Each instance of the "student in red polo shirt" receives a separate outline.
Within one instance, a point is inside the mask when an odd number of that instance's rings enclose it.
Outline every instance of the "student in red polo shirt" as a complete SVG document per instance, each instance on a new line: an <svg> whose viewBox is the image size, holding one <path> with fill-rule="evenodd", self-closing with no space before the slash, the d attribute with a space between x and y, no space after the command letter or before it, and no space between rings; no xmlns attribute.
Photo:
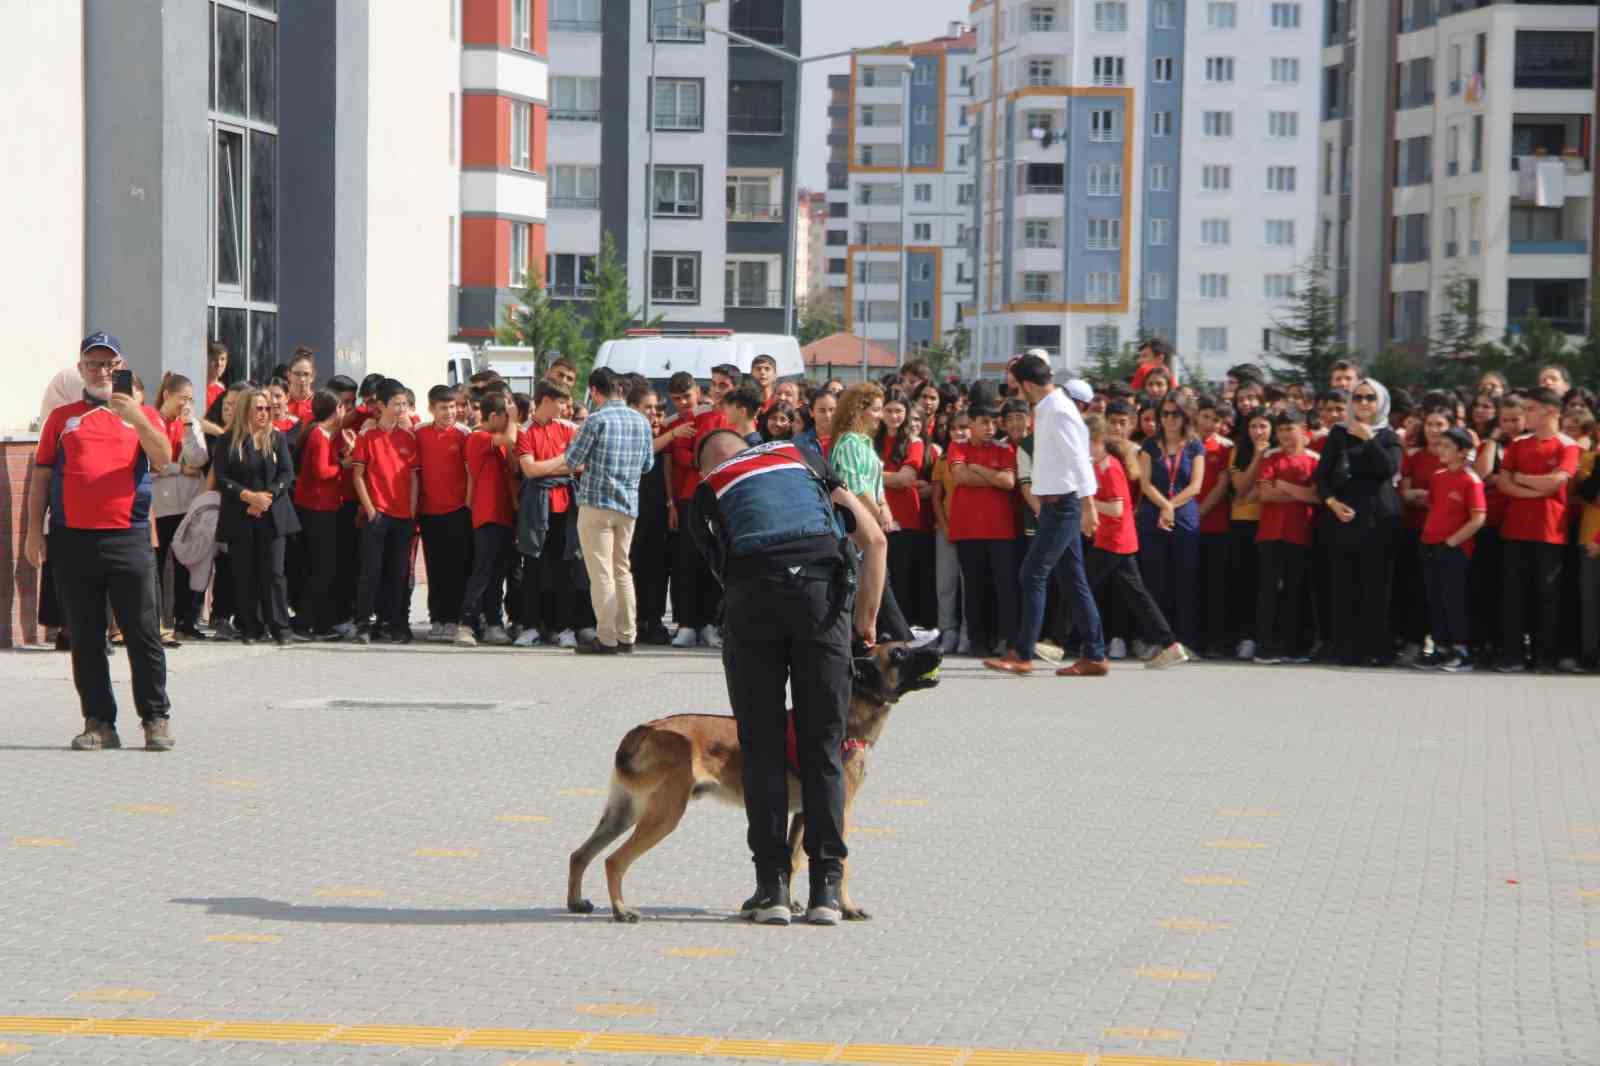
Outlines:
<svg viewBox="0 0 1600 1066"><path fill-rule="evenodd" d="M1472 436L1462 428L1452 427L1435 436L1434 447L1441 466L1429 479L1429 505L1421 537L1421 558L1431 632L1436 649L1417 663L1420 668L1455 672L1472 670L1470 595L1471 571L1475 536L1486 520L1486 501L1484 484L1467 462L1473 448Z"/></svg>
<svg viewBox="0 0 1600 1066"><path fill-rule="evenodd" d="M452 642L461 620L461 608L472 555L472 521L467 489L466 446L470 432L456 420L455 391L447 385L435 385L428 393L432 422L416 429L420 478L419 522L429 581L428 606L430 621L429 642Z"/></svg>
<svg viewBox="0 0 1600 1066"><path fill-rule="evenodd" d="M692 393L682 386L696 383L686 371L668 381L674 407L680 413L672 428L676 436L680 420L689 419L694 425L693 437L677 437L671 450L669 475L675 499L668 515L669 528L677 528L687 518L689 506L700 481L694 458L699 442L713 431L727 426L721 400L738 385L739 373L737 367L725 364L712 367L708 395L702 396L697 384ZM686 649L697 646L720 647L721 637L714 622L720 611L722 590L691 538L681 535L677 542L670 588L674 619L678 627L671 646Z"/></svg>
<svg viewBox="0 0 1600 1066"><path fill-rule="evenodd" d="M758 414L765 413L776 400L775 387L777 375L777 366L775 358L768 354L758 354L752 361L750 376L760 391L761 397Z"/></svg>
<svg viewBox="0 0 1600 1066"><path fill-rule="evenodd" d="M499 391L486 394L479 402L480 426L467 440L465 456L473 533L473 569L466 585L459 624L453 641L459 646L472 646L479 642L475 631L481 622L483 643L506 646L512 642L504 627L503 604L506 578L514 560L516 519L509 477L509 456L517 441L518 427L510 412L514 410L510 397Z"/></svg>
<svg viewBox="0 0 1600 1066"><path fill-rule="evenodd" d="M121 747L115 724L117 711L106 653L107 603L123 635L131 668L134 702L144 728L147 749L165 751L174 747L168 728L170 705L166 691L166 661L160 635L158 590L151 533L152 468L169 464L173 450L159 415L129 394L113 392L114 374L123 364L117 338L100 331L82 341L78 368L84 383L83 399L54 409L41 429L29 491L24 555L36 569L49 553L59 602L71 637L72 668L85 728L70 744L76 751ZM47 504L51 516L48 543L43 529Z"/></svg>
<svg viewBox="0 0 1600 1066"><path fill-rule="evenodd" d="M523 581L523 631L514 643L522 648L546 643L565 648L576 648L576 605L575 568L582 565L577 539L573 481L564 456L575 427L560 418L561 405L567 394L553 382L541 381L537 386L528 424L518 434L514 455L523 480L519 518L521 526L532 532L543 517L542 534L519 536L519 550L525 554Z"/></svg>
<svg viewBox="0 0 1600 1066"><path fill-rule="evenodd" d="M955 488L950 504L949 539L956 547L961 566L964 602L972 651L979 656L1004 655L1011 645L1017 622L1019 561L1017 557L1016 468L1015 446L994 441L999 410L991 405L971 410L971 440L966 444L952 444L948 456Z"/></svg>
<svg viewBox="0 0 1600 1066"><path fill-rule="evenodd" d="M1522 406L1529 434L1506 445L1501 470L1490 481L1507 500L1501 531L1503 549L1502 652L1495 670L1507 673L1522 672L1526 667L1522 652L1530 585L1538 604L1536 664L1540 670L1554 670L1557 660L1564 547L1568 528L1568 483L1578 469L1579 445L1559 432L1562 399L1549 388L1536 388L1524 393Z"/></svg>
<svg viewBox="0 0 1600 1066"><path fill-rule="evenodd" d="M408 564L419 490L417 441L410 420L410 404L405 386L395 379L385 379L376 391L378 420L361 431L353 457L355 490L367 520L363 535L362 571L356 609L358 620L374 619L372 625L357 632L355 643L368 644L374 636L396 643L410 643L412 636L405 610Z"/></svg>
<svg viewBox="0 0 1600 1066"><path fill-rule="evenodd" d="M353 449L357 438L353 431L340 429L346 405L338 394L325 388L312 398L312 421L299 441L298 471L292 497L301 524L302 554L306 571L297 608L297 625L316 640L337 641L350 634L337 630L334 590L338 561L338 521L343 502L343 455Z"/></svg>
<svg viewBox="0 0 1600 1066"><path fill-rule="evenodd" d="M207 351L206 390L206 408L208 412L226 390L227 386L222 379L226 372L229 360L229 354L226 346L213 340L208 345Z"/></svg>
<svg viewBox="0 0 1600 1066"><path fill-rule="evenodd" d="M1300 663L1308 661L1299 645L1302 639L1301 612L1306 594L1306 582L1311 552L1313 509L1319 498L1314 482L1319 457L1306 449L1305 414L1292 409L1276 415L1273 421L1279 449L1262 460L1255 487L1262 506L1257 536L1259 574L1257 610L1257 655L1254 661L1261 664Z"/></svg>
<svg viewBox="0 0 1600 1066"><path fill-rule="evenodd" d="M1196 426L1204 451L1205 460L1201 488L1197 498L1199 510L1199 573L1201 628L1200 652L1207 657L1228 655L1232 652L1228 592L1230 521L1228 462L1233 448L1232 441L1219 432L1220 414L1225 410L1231 418L1231 409L1210 396L1203 396L1196 403Z"/></svg>
<svg viewBox="0 0 1600 1066"><path fill-rule="evenodd" d="M315 366L314 351L305 345L296 346L287 365L287 411L302 425L309 425L314 419L313 402L315 391Z"/></svg>

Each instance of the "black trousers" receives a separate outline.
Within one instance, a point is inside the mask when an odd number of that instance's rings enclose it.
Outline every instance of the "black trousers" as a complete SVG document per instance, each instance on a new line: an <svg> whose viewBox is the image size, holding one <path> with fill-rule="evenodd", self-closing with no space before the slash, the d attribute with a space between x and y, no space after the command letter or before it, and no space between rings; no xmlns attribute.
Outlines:
<svg viewBox="0 0 1600 1066"><path fill-rule="evenodd" d="M1553 668L1558 657L1564 545L1507 539L1503 541L1503 592L1501 622L1502 642L1501 655L1508 660L1522 660L1523 634L1529 632L1527 602L1530 591L1535 598L1536 607L1531 630L1534 639L1537 665L1543 668Z"/></svg>
<svg viewBox="0 0 1600 1066"><path fill-rule="evenodd" d="M1137 555L1113 553L1099 548L1090 548L1085 564L1086 574L1091 589L1121 603L1130 616L1137 637L1165 648L1176 640L1173 630L1155 599L1144 585Z"/></svg>
<svg viewBox="0 0 1600 1066"><path fill-rule="evenodd" d="M1335 650L1340 660L1387 659L1394 653L1390 606L1399 523L1393 522L1377 526L1368 532L1366 541L1358 545L1340 544L1333 545L1332 568Z"/></svg>
<svg viewBox="0 0 1600 1066"><path fill-rule="evenodd" d="M200 604L199 598L191 589L188 568L174 559L172 585L174 622L177 627L193 627L197 619ZM185 516L180 514L156 518L158 541L156 561L156 572L159 578L164 575L167 561L175 535Z"/></svg>
<svg viewBox="0 0 1600 1066"><path fill-rule="evenodd" d="M466 585L461 611L461 623L475 627L482 618L484 626L499 626L503 624L503 601L505 581L515 553L515 532L512 527L491 523L473 529L474 566Z"/></svg>
<svg viewBox="0 0 1600 1066"><path fill-rule="evenodd" d="M338 510L336 523L337 551L336 577L333 588L334 609L337 623L356 621L356 605L363 571L362 530L356 526L359 504L347 502ZM371 620L364 615L358 620L364 623Z"/></svg>
<svg viewBox="0 0 1600 1066"><path fill-rule="evenodd" d="M636 524L630 547L630 558L635 587L637 624L641 633L646 629L661 626L666 612L672 548L669 532L663 510L648 523L640 522Z"/></svg>
<svg viewBox="0 0 1600 1066"><path fill-rule="evenodd" d="M1259 568L1257 609L1256 614L1258 652L1264 655L1295 654L1303 650L1303 607L1306 602L1307 581L1312 553L1310 547L1283 541L1265 541L1257 545Z"/></svg>
<svg viewBox="0 0 1600 1066"><path fill-rule="evenodd" d="M1251 520L1231 520L1229 533L1228 580L1230 592L1230 627L1232 639L1236 642L1248 639L1254 641L1257 630L1257 589L1259 582L1259 565L1256 538L1259 522Z"/></svg>
<svg viewBox="0 0 1600 1066"><path fill-rule="evenodd" d="M1338 521L1325 515L1320 508L1314 524L1309 578L1312 606L1312 619L1316 642L1324 645L1324 651L1332 650L1334 643L1333 572L1331 538L1329 523Z"/></svg>
<svg viewBox="0 0 1600 1066"><path fill-rule="evenodd" d="M1442 645L1470 645L1471 637L1470 589L1472 561L1462 549L1439 543L1418 547L1426 596L1428 626L1437 648Z"/></svg>
<svg viewBox="0 0 1600 1066"><path fill-rule="evenodd" d="M160 633L160 611L149 530L82 531L58 528L49 532L47 547L64 622L70 632L73 675L83 717L114 724L118 715L106 652L108 598L112 614L123 635L131 671L134 702L141 719L166 718L171 711L166 689L166 661Z"/></svg>
<svg viewBox="0 0 1600 1066"><path fill-rule="evenodd" d="M965 615L968 620L968 634L975 653L986 653L997 641L1002 641L1009 647L1015 635L1018 620L1019 564L1015 539L957 540L956 547L961 567ZM880 609L879 630L884 628L883 613ZM890 598L886 588L885 607Z"/></svg>
<svg viewBox="0 0 1600 1066"><path fill-rule="evenodd" d="M339 515L338 511L318 511L296 508L302 528L300 536L301 553L306 569L301 596L296 606L298 624L314 634L328 633L338 621L334 593L338 563Z"/></svg>
<svg viewBox="0 0 1600 1066"><path fill-rule="evenodd" d="M299 619L297 614L305 597L305 589L310 569L307 544L302 525L302 533L288 535L285 543L284 568L287 585L288 602L295 615L292 620L296 626L303 627L308 624L307 620Z"/></svg>
<svg viewBox="0 0 1600 1066"><path fill-rule="evenodd" d="M1480 646L1480 650L1497 644L1500 631L1504 584L1502 568L1504 545L1498 529L1485 526L1474 537L1475 548L1471 568L1471 589L1472 631Z"/></svg>
<svg viewBox="0 0 1600 1066"><path fill-rule="evenodd" d="M563 557L569 522L576 521L576 509L567 512L550 514L543 555L539 557L523 557L523 565L521 625L525 628L535 628L548 637L569 629L579 628L575 611L577 595L574 579L575 569L584 566L581 558L567 559ZM635 572L636 596L639 575Z"/></svg>
<svg viewBox="0 0 1600 1066"><path fill-rule="evenodd" d="M231 555L224 549L218 553L214 561L211 585L212 601L210 618L213 626L235 619L236 584L233 575L233 565ZM219 546L225 548L225 543Z"/></svg>
<svg viewBox="0 0 1600 1066"><path fill-rule="evenodd" d="M420 521L421 535L428 577L428 611L431 623L449 625L461 622L461 607L472 558L472 529L470 508L461 508L447 514L421 516Z"/></svg>
<svg viewBox="0 0 1600 1066"><path fill-rule="evenodd" d="M374 619L376 624L397 628L410 626L405 611L410 552L414 523L412 519L400 519L381 513L362 530L361 577L355 610L357 620Z"/></svg>
<svg viewBox="0 0 1600 1066"><path fill-rule="evenodd" d="M229 539L229 551L236 588L238 624L245 635L260 636L262 624L275 636L290 626L285 565L286 538L276 533L269 518L251 522L247 528Z"/></svg>
<svg viewBox="0 0 1600 1066"><path fill-rule="evenodd" d="M723 661L743 759L742 772L749 844L758 871L788 871L787 823L788 801L786 682L792 688L804 822L804 845L813 878L840 873L847 851L844 839L844 787L841 750L851 692L850 611L835 608L828 581L786 575L738 580L726 591Z"/></svg>
<svg viewBox="0 0 1600 1066"><path fill-rule="evenodd" d="M680 534L676 540L672 562L670 586L672 612L676 625L698 629L716 622L721 600L721 588L701 553L696 548L691 537L682 535L682 523L686 522L690 511L690 501L682 500L675 504L680 523Z"/></svg>
<svg viewBox="0 0 1600 1066"><path fill-rule="evenodd" d="M934 546L932 533L918 530L900 530L887 534L889 584L893 588L896 600L908 623L921 628L930 629L937 625L937 592L934 577Z"/></svg>
<svg viewBox="0 0 1600 1066"><path fill-rule="evenodd" d="M1230 541L1228 532L1200 533L1199 573L1198 578L1200 600L1200 648L1207 652L1231 651L1229 616L1229 561Z"/></svg>
<svg viewBox="0 0 1600 1066"><path fill-rule="evenodd" d="M1398 635L1405 644L1420 645L1426 633L1430 616L1428 609L1421 556L1420 530L1405 529L1401 534L1398 545L1394 586L1393 614Z"/></svg>

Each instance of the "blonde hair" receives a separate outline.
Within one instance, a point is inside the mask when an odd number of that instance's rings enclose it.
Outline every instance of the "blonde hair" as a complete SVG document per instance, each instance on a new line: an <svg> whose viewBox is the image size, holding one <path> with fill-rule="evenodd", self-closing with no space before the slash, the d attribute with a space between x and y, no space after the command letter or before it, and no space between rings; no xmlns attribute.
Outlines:
<svg viewBox="0 0 1600 1066"><path fill-rule="evenodd" d="M874 400L882 399L885 395L883 389L876 384L868 382L853 385L848 388L838 397L832 425L833 436L837 437L849 432L861 432L855 427L863 412L870 408Z"/></svg>
<svg viewBox="0 0 1600 1066"><path fill-rule="evenodd" d="M251 437L258 453L266 454L271 447L273 435L277 432L270 419L272 407L271 397L265 388L246 388L241 391L236 401L232 418L227 428L230 436L229 449L242 457L245 437ZM258 396L267 402L270 420L264 430L252 432L250 428L250 412Z"/></svg>

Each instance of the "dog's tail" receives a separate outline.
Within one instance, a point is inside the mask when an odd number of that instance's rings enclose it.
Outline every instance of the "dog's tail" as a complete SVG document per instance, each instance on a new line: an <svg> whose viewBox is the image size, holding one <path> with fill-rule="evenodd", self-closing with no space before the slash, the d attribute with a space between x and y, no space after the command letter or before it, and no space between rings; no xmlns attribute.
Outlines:
<svg viewBox="0 0 1600 1066"><path fill-rule="evenodd" d="M624 774L636 774L646 769L643 765L645 750L653 733L652 727L641 725L629 730L620 743L615 756L615 769Z"/></svg>
<svg viewBox="0 0 1600 1066"><path fill-rule="evenodd" d="M629 731L620 742L615 757L616 779L633 791L653 788L665 771L678 764L688 764L691 758L689 741L679 733L641 724Z"/></svg>

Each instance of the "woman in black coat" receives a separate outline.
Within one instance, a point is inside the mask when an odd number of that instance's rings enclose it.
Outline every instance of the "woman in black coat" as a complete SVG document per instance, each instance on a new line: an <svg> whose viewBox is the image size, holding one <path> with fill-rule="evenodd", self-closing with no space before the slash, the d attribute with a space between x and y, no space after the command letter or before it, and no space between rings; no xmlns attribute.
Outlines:
<svg viewBox="0 0 1600 1066"><path fill-rule="evenodd" d="M1336 656L1345 665L1389 665L1394 659L1390 608L1392 581L1401 528L1401 507L1395 483L1403 461L1403 444L1388 424L1390 400L1387 388L1370 378L1359 381L1352 391L1351 415L1346 423L1334 427L1325 441L1316 475L1319 494L1335 520L1330 530L1333 602L1332 630Z"/></svg>
<svg viewBox="0 0 1600 1066"><path fill-rule="evenodd" d="M227 543L237 591L237 616L241 637L246 643L262 637L262 622L278 646L286 646L292 637L285 572L286 536L301 531L290 494L296 473L287 438L273 427L271 399L265 390L247 390L240 395L230 430L213 464L213 484L222 497L216 536Z"/></svg>

